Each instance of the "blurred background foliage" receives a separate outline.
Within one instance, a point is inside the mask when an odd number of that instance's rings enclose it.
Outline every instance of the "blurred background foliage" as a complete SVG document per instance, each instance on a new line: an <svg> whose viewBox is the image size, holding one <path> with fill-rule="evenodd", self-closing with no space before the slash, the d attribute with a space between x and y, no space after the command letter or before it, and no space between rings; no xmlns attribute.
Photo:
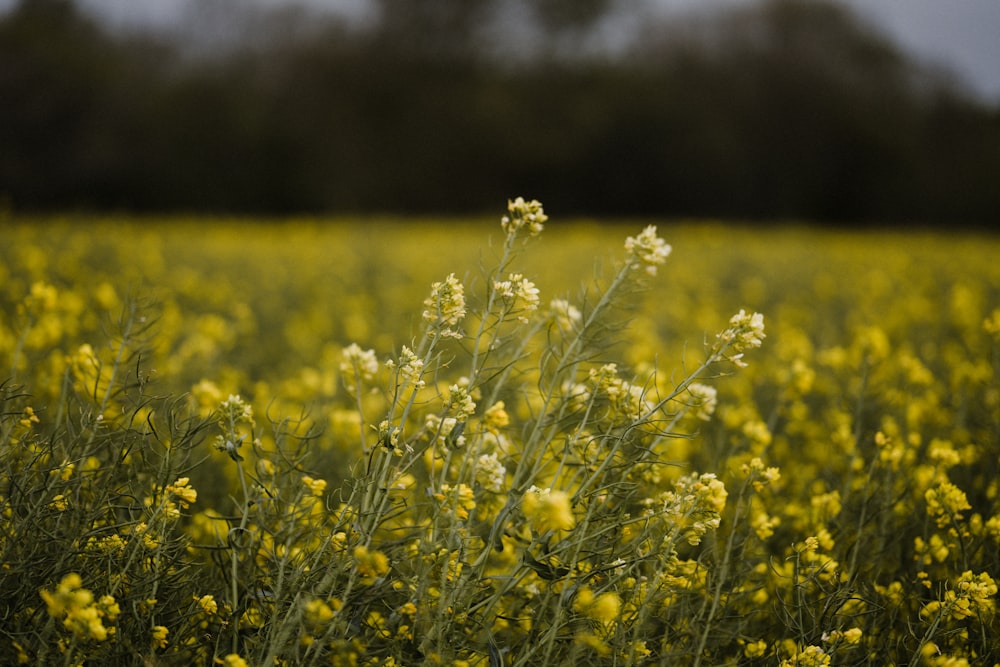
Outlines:
<svg viewBox="0 0 1000 667"><path fill-rule="evenodd" d="M65 210L279 215L300 214L475 214L493 210L513 192L552 202L552 214L600 216L720 217L750 220L802 219L845 224L952 224L996 228L1000 201L1000 107L973 95L946 73L922 66L842 6L821 0L769 0L678 19L632 14L630 0L372 0L364 18L317 14L298 9L252 9L236 0L205 0L182 32L112 29L67 0L22 0L0 19L0 207L20 212ZM616 26L631 24L628 40L614 39Z"/></svg>

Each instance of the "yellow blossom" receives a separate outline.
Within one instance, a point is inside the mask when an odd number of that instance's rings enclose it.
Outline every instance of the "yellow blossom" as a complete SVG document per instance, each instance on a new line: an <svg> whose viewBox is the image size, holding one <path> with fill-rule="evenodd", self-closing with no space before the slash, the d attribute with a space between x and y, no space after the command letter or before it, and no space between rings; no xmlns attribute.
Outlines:
<svg viewBox="0 0 1000 667"><path fill-rule="evenodd" d="M795 653L791 659L784 660L780 663L780 667L826 667L831 664L831 657L821 648L817 646L809 646Z"/></svg>
<svg viewBox="0 0 1000 667"><path fill-rule="evenodd" d="M182 477L177 479L174 483L166 487L165 491L176 498L182 508L187 508L197 500L197 491L189 485L190 479L187 477Z"/></svg>
<svg viewBox="0 0 1000 667"><path fill-rule="evenodd" d="M576 611L588 617L606 624L614 622L619 616L621 605L621 600L615 592L609 591L596 596L590 588L585 586L579 590L574 600L573 606Z"/></svg>
<svg viewBox="0 0 1000 667"><path fill-rule="evenodd" d="M318 626L326 624L333 618L335 611L326 602L321 599L311 599L304 604L304 614L307 623L314 626Z"/></svg>
<svg viewBox="0 0 1000 667"><path fill-rule="evenodd" d="M673 248L657 235L657 227L649 224L641 233L634 237L626 237L625 248L630 268L637 269L644 265L646 273L652 276L657 275L657 266L663 264Z"/></svg>
<svg viewBox="0 0 1000 667"><path fill-rule="evenodd" d="M927 505L927 515L936 518L937 526L942 527L948 526L952 522L962 519L961 511L971 509L965 493L951 482L944 482L935 487L926 491L925 498Z"/></svg>
<svg viewBox="0 0 1000 667"><path fill-rule="evenodd" d="M327 485L326 481L322 479L315 479L309 476L303 476L302 481L308 488L312 496L321 497Z"/></svg>
<svg viewBox="0 0 1000 667"><path fill-rule="evenodd" d="M157 625L152 627L151 637L151 641L153 648L162 649L166 647L168 643L168 639L169 629L161 625Z"/></svg>
<svg viewBox="0 0 1000 667"><path fill-rule="evenodd" d="M431 295L424 302L423 319L443 337L462 338L461 332L454 328L465 317L466 309L463 284L452 274L448 275L444 281L432 283Z"/></svg>
<svg viewBox="0 0 1000 667"><path fill-rule="evenodd" d="M763 657L766 653L768 646L767 642L761 639L753 642L747 642L744 646L743 652L745 657L753 659Z"/></svg>
<svg viewBox="0 0 1000 667"><path fill-rule="evenodd" d="M530 236L537 236L543 230L544 224L548 219L540 202L536 200L526 201L522 196L512 200L508 200L508 213L501 218L501 227L508 236L516 235L522 228L526 228Z"/></svg>
<svg viewBox="0 0 1000 667"><path fill-rule="evenodd" d="M602 638L592 632L586 631L581 631L574 636L574 644L588 648L600 656L607 656L611 655L612 650Z"/></svg>
<svg viewBox="0 0 1000 667"><path fill-rule="evenodd" d="M35 424L39 423L40 421L38 417L35 413L32 407L28 406L23 410L22 417L19 422L20 425L25 428L30 428Z"/></svg>
<svg viewBox="0 0 1000 667"><path fill-rule="evenodd" d="M112 623L121 611L113 596L105 595L95 602L93 593L82 587L82 579L77 573L70 573L63 577L53 593L44 589L39 592L47 607L49 615L55 618L63 617L63 626L79 639L89 639L97 641L105 641L115 628L107 628L103 623L104 618Z"/></svg>
<svg viewBox="0 0 1000 667"><path fill-rule="evenodd" d="M545 533L551 530L555 531L570 530L575 526L575 519L573 515L568 494L561 490L539 489L533 486L524 496L522 502L522 508L525 515L534 530L539 533Z"/></svg>
<svg viewBox="0 0 1000 667"><path fill-rule="evenodd" d="M504 401L499 401L488 408L483 416L483 425L489 431L495 434L504 428L509 425L510 419L508 414L505 409L505 405Z"/></svg>
<svg viewBox="0 0 1000 667"><path fill-rule="evenodd" d="M213 596L211 595L205 595L196 599L203 612L209 615L215 615L218 611L218 605Z"/></svg>
<svg viewBox="0 0 1000 667"><path fill-rule="evenodd" d="M454 486L447 484L442 485L440 493L435 494L435 499L442 503L442 508L445 513L453 513L456 518L460 520L465 520L469 518L472 511L476 506L473 489L464 483Z"/></svg>
<svg viewBox="0 0 1000 667"><path fill-rule="evenodd" d="M386 575L389 571L389 564L388 559L385 554L380 551L369 549L362 545L358 545L354 550L353 554L357 570L362 576L364 582L368 583L372 583L379 577Z"/></svg>
<svg viewBox="0 0 1000 667"><path fill-rule="evenodd" d="M862 637L863 633L860 628L855 627L848 630L843 633L843 638L846 643L853 645L859 643Z"/></svg>

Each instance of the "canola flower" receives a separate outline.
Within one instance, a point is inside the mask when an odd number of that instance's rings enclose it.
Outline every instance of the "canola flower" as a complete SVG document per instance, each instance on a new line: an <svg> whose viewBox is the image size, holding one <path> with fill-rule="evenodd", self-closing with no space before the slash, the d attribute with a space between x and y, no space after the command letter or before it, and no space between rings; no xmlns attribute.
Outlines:
<svg viewBox="0 0 1000 667"><path fill-rule="evenodd" d="M482 455L477 459L476 480L487 490L494 493L500 493L504 488L506 481L506 467L500 462L496 453Z"/></svg>
<svg viewBox="0 0 1000 667"><path fill-rule="evenodd" d="M379 369L379 363L374 349L363 350L357 343L352 343L342 350L339 368L345 387L352 393L356 392L359 385L362 381L369 382L374 379Z"/></svg>
<svg viewBox="0 0 1000 667"><path fill-rule="evenodd" d="M542 489L533 486L525 493L522 503L522 509L531 526L536 532L544 534L550 531L564 531L572 529L576 522L571 506L568 494L564 491L546 488Z"/></svg>
<svg viewBox="0 0 1000 667"><path fill-rule="evenodd" d="M64 576L53 592L42 588L40 595L46 605L49 615L62 621L62 625L78 639L83 640L104 641L114 634L115 628L106 626L105 621L113 624L122 611L113 596L106 595L96 600L93 593L82 585L82 580L79 574L71 573Z"/></svg>
<svg viewBox="0 0 1000 667"><path fill-rule="evenodd" d="M573 609L588 617L609 625L619 619L621 600L615 592L609 591L597 595L588 587L583 587L577 593L573 602Z"/></svg>
<svg viewBox="0 0 1000 667"><path fill-rule="evenodd" d="M746 350L760 347L765 336L763 315L759 313L747 313L743 308L731 317L728 327L717 336L717 352L725 359L740 367L746 367L746 363L743 359Z"/></svg>
<svg viewBox="0 0 1000 667"><path fill-rule="evenodd" d="M443 281L432 284L431 294L424 302L423 319L443 337L461 338L463 333L455 328L466 315L466 308L463 284L452 273Z"/></svg>
<svg viewBox="0 0 1000 667"><path fill-rule="evenodd" d="M553 299L550 303L550 309L557 325L565 333L570 332L577 328L582 322L582 314L578 308L565 299Z"/></svg>
<svg viewBox="0 0 1000 667"><path fill-rule="evenodd" d="M510 236L516 235L521 229L527 229L530 236L537 236L544 228L544 224L548 219L544 212L542 204L536 200L526 201L522 196L508 201L507 214L502 217L501 222L502 229Z"/></svg>
<svg viewBox="0 0 1000 667"><path fill-rule="evenodd" d="M387 368L393 369L397 372L398 382L403 386L409 386L413 388L422 388L426 383L422 378L424 371L424 361L412 350L408 346L404 345L401 349L399 360L388 359L385 364Z"/></svg>
<svg viewBox="0 0 1000 667"><path fill-rule="evenodd" d="M818 646L812 645L804 647L802 650L796 652L791 658L784 660L780 663L780 667L828 667L831 663L831 656Z"/></svg>
<svg viewBox="0 0 1000 667"><path fill-rule="evenodd" d="M516 314L518 321L524 324L528 324L530 314L538 309L539 301L539 290L534 283L518 273L511 273L507 280L494 282L494 291L506 302L509 310Z"/></svg>
<svg viewBox="0 0 1000 667"><path fill-rule="evenodd" d="M627 256L627 260L632 268L643 267L645 272L651 276L657 275L658 266L664 264L673 248L657 235L657 229L655 225L649 225L638 235L634 237L628 237L625 242L625 248Z"/></svg>

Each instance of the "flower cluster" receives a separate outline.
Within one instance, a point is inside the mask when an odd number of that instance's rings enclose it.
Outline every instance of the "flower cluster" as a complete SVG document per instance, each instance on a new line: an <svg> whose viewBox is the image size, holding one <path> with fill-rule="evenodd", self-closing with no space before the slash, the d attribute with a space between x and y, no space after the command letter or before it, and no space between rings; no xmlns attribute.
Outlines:
<svg viewBox="0 0 1000 667"><path fill-rule="evenodd" d="M506 474L506 467L500 462L496 453L482 455L477 459L476 478L477 482L484 488L489 491L495 493L501 492L505 484Z"/></svg>
<svg viewBox="0 0 1000 667"><path fill-rule="evenodd" d="M536 200L527 201L520 196L515 199L508 201L508 213L501 218L501 227L508 236L516 235L521 229L526 228L530 236L536 236L541 233L548 218L545 214L541 203Z"/></svg>
<svg viewBox="0 0 1000 667"><path fill-rule="evenodd" d="M197 490L190 486L190 477L180 477L173 483L167 486L165 490L173 499L177 501L181 508L187 508L197 500Z"/></svg>
<svg viewBox="0 0 1000 667"><path fill-rule="evenodd" d="M588 617L607 624L614 622L619 617L621 606L621 598L613 591L609 591L596 595L590 587L584 586L577 593L573 602L574 610Z"/></svg>
<svg viewBox="0 0 1000 667"><path fill-rule="evenodd" d="M724 483L711 473L687 475L678 480L672 490L663 492L649 502L651 508L670 518L676 531L691 545L698 545L706 534L718 528L728 495Z"/></svg>
<svg viewBox="0 0 1000 667"><path fill-rule="evenodd" d="M353 555L355 566L362 577L363 582L369 584L374 583L377 578L387 575L390 569L389 559L382 551L374 550L364 546L358 546L353 551Z"/></svg>
<svg viewBox="0 0 1000 667"><path fill-rule="evenodd" d="M995 600L998 590L997 584L988 573L975 574L971 571L966 571L958 579L954 587L945 591L943 599L930 602L923 607L920 615L929 621L940 615L959 621L979 616L994 617L996 609Z"/></svg>
<svg viewBox="0 0 1000 667"><path fill-rule="evenodd" d="M780 663L780 667L828 667L831 663L831 656L818 646L810 645L795 653L791 658L784 660Z"/></svg>
<svg viewBox="0 0 1000 667"><path fill-rule="evenodd" d="M466 315L466 306L463 284L452 273L443 281L433 283L430 296L424 301L423 319L434 330L444 337L461 338L463 333L455 328Z"/></svg>
<svg viewBox="0 0 1000 667"><path fill-rule="evenodd" d="M371 381L379 371L379 364L375 351L371 349L364 350L355 342L342 349L339 368L346 388L352 393L356 392L359 381Z"/></svg>
<svg viewBox="0 0 1000 667"><path fill-rule="evenodd" d="M765 336L763 315L756 312L751 314L742 309L730 319L728 327L722 332L718 334L715 352L721 358L729 361L740 367L747 367L743 357L746 350L760 347Z"/></svg>
<svg viewBox="0 0 1000 667"><path fill-rule="evenodd" d="M222 432L216 439L213 445L216 450L227 453L234 461L242 461L243 457L239 451L247 437L247 433L240 433L240 427L247 427L253 428L255 424L252 406L238 395L230 394L228 398L221 403L217 411L218 419L218 425Z"/></svg>
<svg viewBox="0 0 1000 667"><path fill-rule="evenodd" d="M582 320L582 315L579 309L564 299L553 299L550 303L550 308L553 318L559 329L565 333L570 332L577 328Z"/></svg>
<svg viewBox="0 0 1000 667"><path fill-rule="evenodd" d="M419 388L425 386L425 382L422 378L424 371L424 362L408 347L404 345L401 350L398 361L390 359L386 361L386 367L390 369L396 369L397 373L397 381L403 386L410 386L415 388Z"/></svg>
<svg viewBox="0 0 1000 667"><path fill-rule="evenodd" d="M954 522L962 519L962 511L972 509L965 492L949 482L943 482L936 487L927 490L925 494L927 505L927 514L935 519L939 527L946 527Z"/></svg>
<svg viewBox="0 0 1000 667"><path fill-rule="evenodd" d="M524 495L522 502L522 511L535 532L539 534L544 534L550 531L564 531L572 529L576 522L571 506L569 495L564 491L546 488L542 489L532 486Z"/></svg>
<svg viewBox="0 0 1000 667"><path fill-rule="evenodd" d="M653 411L653 404L647 397L647 388L641 385L629 382L620 377L617 364L611 363L589 371L588 376L587 389L576 395L577 399L593 400L597 398L608 400L610 409L609 413L626 420L637 420Z"/></svg>
<svg viewBox="0 0 1000 667"><path fill-rule="evenodd" d="M509 312L514 313L519 321L523 323L528 323L530 314L538 309L539 299L539 291L532 282L518 273L511 273L506 281L495 281L494 289L507 305Z"/></svg>
<svg viewBox="0 0 1000 667"><path fill-rule="evenodd" d="M65 575L54 591L42 589L39 593L45 602L50 616L57 619L62 619L63 626L79 640L105 641L115 631L114 627L105 627L105 621L113 623L121 612L113 596L106 595L96 600L92 592L83 587L80 575L73 573Z"/></svg>
<svg viewBox="0 0 1000 667"><path fill-rule="evenodd" d="M695 409L695 413L697 418L704 421L710 420L716 409L718 402L717 391L715 387L698 382L693 382L687 388L689 406Z"/></svg>
<svg viewBox="0 0 1000 667"><path fill-rule="evenodd" d="M625 244L627 260L632 268L645 267L645 272L654 277L657 273L657 267L663 264L672 251L672 247L661 238L657 236L657 227L649 224L639 235L627 238Z"/></svg>
<svg viewBox="0 0 1000 667"><path fill-rule="evenodd" d="M476 404L469 392L467 379L449 386L447 409L448 413L455 417L456 420L463 421L475 414Z"/></svg>

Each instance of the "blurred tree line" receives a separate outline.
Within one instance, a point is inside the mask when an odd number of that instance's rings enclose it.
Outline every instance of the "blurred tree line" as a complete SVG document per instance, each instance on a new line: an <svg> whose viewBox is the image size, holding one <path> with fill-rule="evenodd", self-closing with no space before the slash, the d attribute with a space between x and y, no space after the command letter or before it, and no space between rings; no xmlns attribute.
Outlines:
<svg viewBox="0 0 1000 667"><path fill-rule="evenodd" d="M0 20L0 197L16 210L102 210L261 214L320 213L474 213L490 211L514 193L543 199L555 213L609 216L703 216L767 220L792 218L843 223L937 223L996 226L1000 202L1000 109L966 93L946 75L917 66L885 38L837 4L816 0L772 0L682 21L642 17L622 43L606 36L627 19L634 0L374 0L371 21L273 11L238 24L239 3L215 1L216 12L239 36L193 48L171 34L112 30L83 13L71 0L23 0Z"/></svg>

